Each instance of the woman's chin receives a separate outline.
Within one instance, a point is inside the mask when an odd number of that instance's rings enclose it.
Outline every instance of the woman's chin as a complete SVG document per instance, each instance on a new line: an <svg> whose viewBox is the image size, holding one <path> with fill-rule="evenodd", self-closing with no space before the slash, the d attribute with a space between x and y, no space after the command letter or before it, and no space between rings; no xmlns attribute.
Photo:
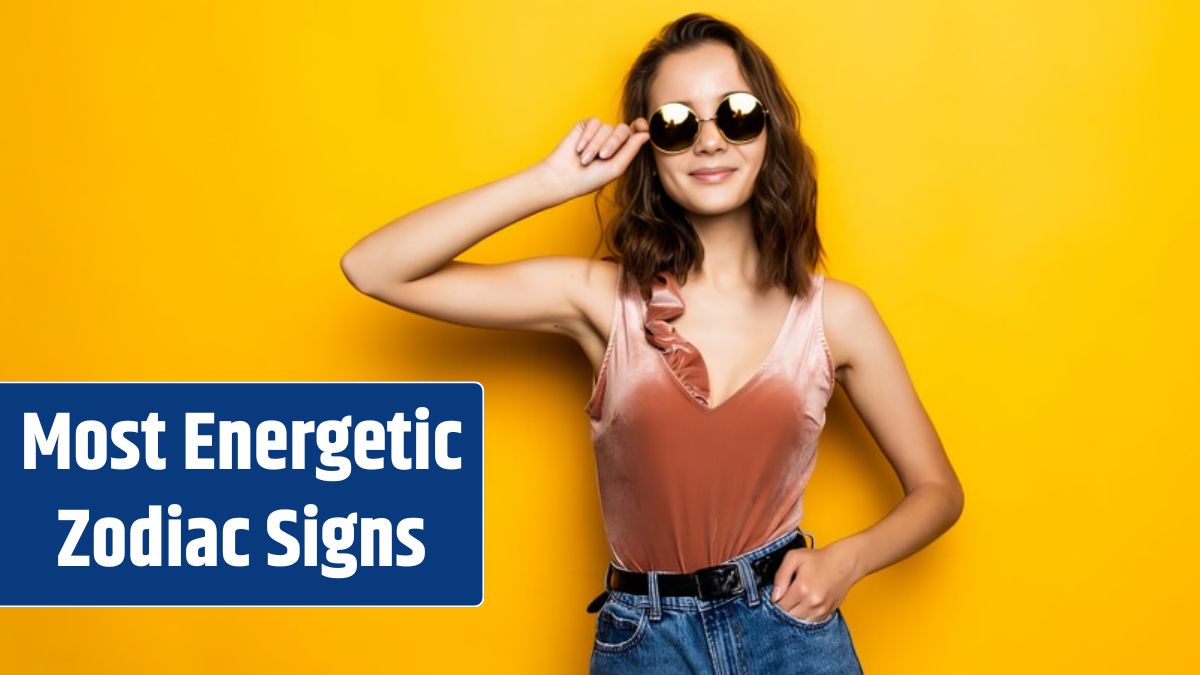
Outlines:
<svg viewBox="0 0 1200 675"><path fill-rule="evenodd" d="M728 213L737 209L744 205L747 200L738 200L736 195L715 195L691 196L687 203L687 210L698 215L712 216Z"/></svg>

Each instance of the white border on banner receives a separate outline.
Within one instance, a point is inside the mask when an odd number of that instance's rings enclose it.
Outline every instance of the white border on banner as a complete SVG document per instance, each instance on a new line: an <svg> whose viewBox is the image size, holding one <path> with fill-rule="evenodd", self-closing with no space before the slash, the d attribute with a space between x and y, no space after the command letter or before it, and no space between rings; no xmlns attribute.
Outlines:
<svg viewBox="0 0 1200 675"><path fill-rule="evenodd" d="M343 605L324 604L320 605L287 604L283 605L234 605L212 604L188 605L140 605L124 604L112 605L90 604L79 605L67 604L33 605L0 604L0 608L35 608L155 608L164 607L199 608L203 607L226 608L242 607L283 608L392 608L417 607L478 607L482 605L486 596L484 585L485 577L484 567L485 549L484 544L485 518L484 471L485 423L484 386L479 381L10 381L4 380L0 384L474 384L478 385L481 393L480 463L481 517L481 601L474 605L367 605L363 604Z"/></svg>

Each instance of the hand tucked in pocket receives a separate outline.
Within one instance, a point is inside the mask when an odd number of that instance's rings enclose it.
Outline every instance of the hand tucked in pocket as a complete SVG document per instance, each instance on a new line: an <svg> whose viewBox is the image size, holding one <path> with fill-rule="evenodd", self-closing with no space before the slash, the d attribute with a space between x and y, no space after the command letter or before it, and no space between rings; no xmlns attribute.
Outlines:
<svg viewBox="0 0 1200 675"><path fill-rule="evenodd" d="M771 599L784 611L804 621L819 622L829 617L840 605L852 585L858 581L855 571L854 561L849 550L836 542L822 548L801 548L792 550L787 553L775 575Z"/></svg>

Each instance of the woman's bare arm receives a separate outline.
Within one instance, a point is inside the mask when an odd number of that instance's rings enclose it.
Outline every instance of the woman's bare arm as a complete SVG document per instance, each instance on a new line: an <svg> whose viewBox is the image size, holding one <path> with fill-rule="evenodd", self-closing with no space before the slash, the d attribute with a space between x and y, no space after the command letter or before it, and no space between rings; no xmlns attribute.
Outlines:
<svg viewBox="0 0 1200 675"><path fill-rule="evenodd" d="M649 134L621 124L614 128L594 118L577 123L550 156L530 168L428 205L399 218L364 237L342 256L341 265L346 277L359 291L399 308L449 322L479 327L524 329L579 334L586 320L582 307L589 288L609 282L588 273L591 259L566 256L541 256L500 264L478 264L455 261L455 257L486 237L533 214L603 186L622 173ZM580 160L605 149L613 154L585 163Z"/></svg>
<svg viewBox="0 0 1200 675"><path fill-rule="evenodd" d="M918 396L897 346L870 298L861 288L836 280L827 286L828 324L837 335L837 357L845 363L840 380L854 406L900 480L905 496L881 521L859 533L829 544L852 550L858 578L892 564L920 550L955 524L964 509L964 491L937 433Z"/></svg>
<svg viewBox="0 0 1200 675"><path fill-rule="evenodd" d="M539 165L415 210L366 236L342 257L342 269L352 284L363 293L397 307L432 318L470 326L547 330L552 325L578 321L573 299L581 281L576 269L583 260L559 256L526 259L497 265L474 264L451 260L484 238L528 216L566 200Z"/></svg>
<svg viewBox="0 0 1200 675"><path fill-rule="evenodd" d="M825 333L835 367L835 376L896 472L906 495L882 520L860 532L828 543L822 548L789 551L775 575L772 598L787 612L811 622L830 615L842 602L853 583L918 551L953 526L964 508L964 491L934 428L919 399L895 341L868 295L853 284L826 278L823 311Z"/></svg>

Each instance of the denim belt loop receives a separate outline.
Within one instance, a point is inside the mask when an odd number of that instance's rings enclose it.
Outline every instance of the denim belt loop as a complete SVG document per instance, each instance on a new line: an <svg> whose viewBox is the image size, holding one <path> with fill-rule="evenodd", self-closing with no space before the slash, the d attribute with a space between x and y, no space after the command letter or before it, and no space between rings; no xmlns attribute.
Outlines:
<svg viewBox="0 0 1200 675"><path fill-rule="evenodd" d="M751 607L755 607L759 604L757 581L748 559L744 557L739 557L734 560L741 578L748 605Z"/></svg>
<svg viewBox="0 0 1200 675"><path fill-rule="evenodd" d="M659 573L656 570L647 572L648 589L650 605L650 609L649 618L654 621L661 619L661 607L658 583L658 577Z"/></svg>

